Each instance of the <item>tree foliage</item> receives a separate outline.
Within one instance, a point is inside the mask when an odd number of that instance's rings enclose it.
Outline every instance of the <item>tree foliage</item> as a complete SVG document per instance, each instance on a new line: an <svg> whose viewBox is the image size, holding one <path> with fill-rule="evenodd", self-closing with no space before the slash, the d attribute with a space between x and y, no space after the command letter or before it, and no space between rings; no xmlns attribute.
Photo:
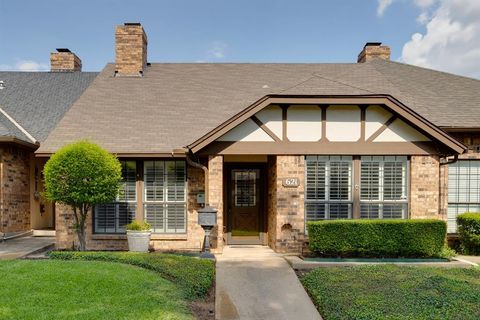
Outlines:
<svg viewBox="0 0 480 320"><path fill-rule="evenodd" d="M47 162L44 169L45 189L45 197L49 200L70 206L73 210L75 221L75 226L79 240L79 250L85 250L85 223L88 212L96 204L105 203L114 200L119 190L119 184L121 180L121 165L117 158L95 144L87 141L80 141L65 146L56 152Z"/></svg>

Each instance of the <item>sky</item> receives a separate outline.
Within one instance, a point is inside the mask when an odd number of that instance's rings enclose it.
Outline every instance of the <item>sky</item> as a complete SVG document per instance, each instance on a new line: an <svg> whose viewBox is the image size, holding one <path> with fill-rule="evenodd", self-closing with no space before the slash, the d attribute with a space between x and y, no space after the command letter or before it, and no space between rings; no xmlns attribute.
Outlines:
<svg viewBox="0 0 480 320"><path fill-rule="evenodd" d="M79 1L61 0L0 0L0 70L49 71L49 53L58 48L69 48L82 59L84 71L99 71L109 62L114 62L114 27L125 22L141 22L148 36L148 61L153 62L295 62L314 63L337 62L356 62L356 58L366 41L380 42L391 47L393 60L471 77L480 78L480 0L227 0L85 0Z"/></svg>

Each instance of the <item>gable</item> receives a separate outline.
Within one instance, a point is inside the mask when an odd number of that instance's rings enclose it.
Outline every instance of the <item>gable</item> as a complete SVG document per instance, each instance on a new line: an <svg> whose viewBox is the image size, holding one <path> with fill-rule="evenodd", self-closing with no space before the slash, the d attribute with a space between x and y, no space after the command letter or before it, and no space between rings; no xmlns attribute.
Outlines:
<svg viewBox="0 0 480 320"><path fill-rule="evenodd" d="M272 142L276 141L303 142L360 142L364 140L374 143L384 142L427 142L432 140L427 136L403 120L397 117L394 113L379 105L362 106L358 105L331 105L327 106L313 105L288 105L290 106L269 105L220 137L215 141L230 142Z"/></svg>

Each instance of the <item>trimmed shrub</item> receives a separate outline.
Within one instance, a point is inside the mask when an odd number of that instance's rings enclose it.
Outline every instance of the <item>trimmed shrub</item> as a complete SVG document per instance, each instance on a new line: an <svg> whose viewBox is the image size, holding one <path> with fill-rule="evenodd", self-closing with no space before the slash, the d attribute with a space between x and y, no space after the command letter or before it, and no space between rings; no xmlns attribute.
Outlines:
<svg viewBox="0 0 480 320"><path fill-rule="evenodd" d="M407 220L368 220L335 220L311 222L307 223L310 250L319 255L347 257L439 257L445 244L446 232L447 225L444 221L431 219Z"/></svg>
<svg viewBox="0 0 480 320"><path fill-rule="evenodd" d="M50 259L67 260L80 260L97 261L114 262L128 264L151 270L156 272L162 277L173 282L184 292L187 299L195 299L204 297L213 284L215 276L215 266L213 261L194 257L172 254L150 253L124 252L103 252L53 251L49 253Z"/></svg>
<svg viewBox="0 0 480 320"><path fill-rule="evenodd" d="M467 254L471 254L480 255L480 213L464 213L457 216L457 222L459 238L461 243L461 249Z"/></svg>

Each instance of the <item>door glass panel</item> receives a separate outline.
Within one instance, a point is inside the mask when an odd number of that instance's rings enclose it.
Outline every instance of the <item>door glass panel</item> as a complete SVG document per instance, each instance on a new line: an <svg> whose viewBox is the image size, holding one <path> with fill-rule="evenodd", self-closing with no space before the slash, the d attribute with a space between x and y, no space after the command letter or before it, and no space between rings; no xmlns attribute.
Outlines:
<svg viewBox="0 0 480 320"><path fill-rule="evenodd" d="M256 181L257 179L255 171L245 170L240 171L233 171L234 195L234 202L235 206L240 207L252 207L256 205Z"/></svg>

